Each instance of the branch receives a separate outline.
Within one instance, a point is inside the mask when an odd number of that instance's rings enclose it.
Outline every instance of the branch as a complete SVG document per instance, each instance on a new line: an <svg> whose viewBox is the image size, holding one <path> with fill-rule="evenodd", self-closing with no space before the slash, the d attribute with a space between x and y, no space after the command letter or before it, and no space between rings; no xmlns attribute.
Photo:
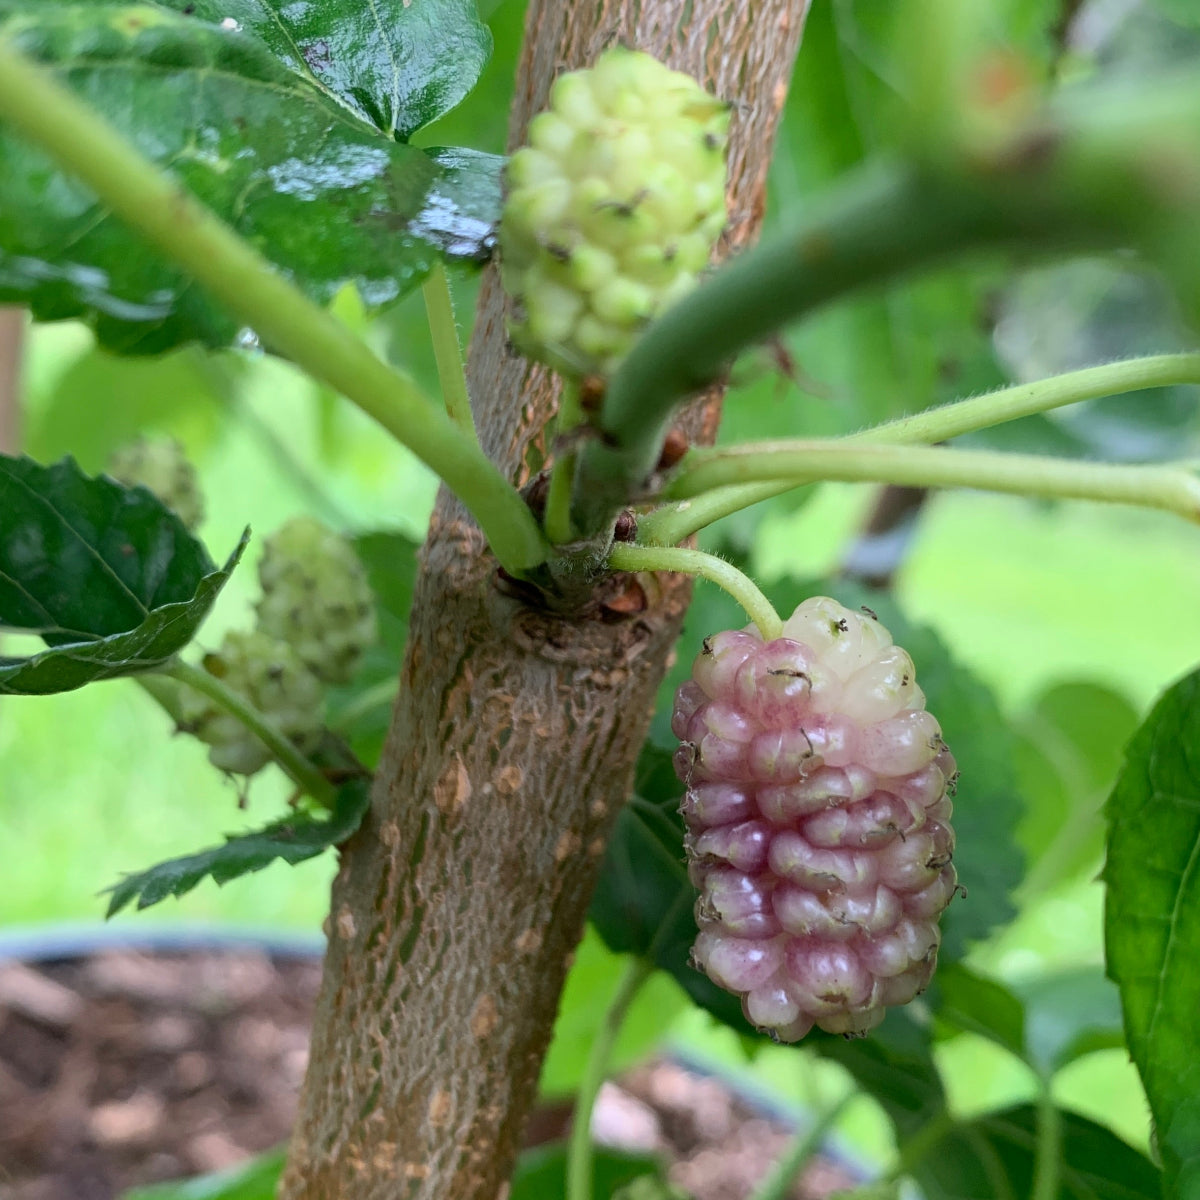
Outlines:
<svg viewBox="0 0 1200 1200"><path fill-rule="evenodd" d="M585 532L601 528L623 504L642 497L675 405L717 375L736 353L835 298L950 259L1000 249L1051 252L1138 244L1172 268L1193 302L1200 290L1187 250L1194 245L1192 214L1200 197L1200 76L1189 75L1147 94L1114 87L1075 98L1074 107L1042 115L995 147L929 147L930 161L863 169L834 189L804 222L738 259L654 323L613 376L598 420L599 434L582 451L574 496L575 524Z"/></svg>
<svg viewBox="0 0 1200 1200"><path fill-rule="evenodd" d="M24 311L19 308L0 307L0 453L14 455L18 453L21 440L21 401L20 396Z"/></svg>
<svg viewBox="0 0 1200 1200"><path fill-rule="evenodd" d="M482 528L500 562L517 573L543 562L549 550L526 504L470 437L424 397L412 379L390 368L344 326L304 296L265 259L170 176L138 153L110 124L38 66L14 49L10 39L0 39L0 118L47 153L63 170L83 180L111 210L167 257L181 266L241 321L252 327L267 344L351 400L417 455L457 493Z"/></svg>
<svg viewBox="0 0 1200 1200"><path fill-rule="evenodd" d="M693 451L665 491L669 497L684 499L724 486L757 481L788 481L788 486L822 480L863 481L930 487L960 487L1037 497L1086 499L1164 509L1200 523L1200 477L1176 466L1121 466L1072 461L1040 456L956 450L933 447L907 447L815 440L751 444L727 451Z"/></svg>
<svg viewBox="0 0 1200 1200"><path fill-rule="evenodd" d="M939 442L1009 421L1083 401L1151 388L1200 383L1200 354L1181 353L1142 357L1090 367L1030 383L1012 386L901 418L837 440L836 444L869 442L873 444L915 444ZM673 545L719 519L799 486L795 481L770 481L719 488L682 504L664 506L639 520L639 541L656 545Z"/></svg>

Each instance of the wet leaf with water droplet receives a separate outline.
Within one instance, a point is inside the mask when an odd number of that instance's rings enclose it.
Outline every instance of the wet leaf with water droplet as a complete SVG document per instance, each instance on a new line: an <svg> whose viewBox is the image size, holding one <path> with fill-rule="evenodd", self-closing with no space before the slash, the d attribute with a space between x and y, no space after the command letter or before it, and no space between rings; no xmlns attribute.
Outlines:
<svg viewBox="0 0 1200 1200"><path fill-rule="evenodd" d="M300 70L266 37L255 36L271 6L245 2L197 5L193 16L154 6L36 0L0 0L0 29L28 54L46 63L149 157L169 171L289 275L308 295L322 304L353 283L371 308L389 304L419 285L437 258L486 259L500 205L500 157L461 150L422 150L396 140L445 110L472 86L487 47L462 63L455 88L446 81L426 93L397 81L387 97L370 102L352 90L338 90L315 68ZM239 327L180 272L151 253L80 184L62 175L39 150L0 131L0 301L26 303L41 320L84 317L109 349L125 353L156 353L190 340L223 347L237 342ZM438 9L447 19L439 34L451 45L478 23L447 3L411 5L408 11ZM439 56L420 39L433 36L423 25L409 29L412 71L432 69ZM370 91L379 80L364 66L360 84ZM312 4L327 17L347 5ZM387 116L385 133L375 121L372 104ZM223 28L227 16L243 28Z"/></svg>

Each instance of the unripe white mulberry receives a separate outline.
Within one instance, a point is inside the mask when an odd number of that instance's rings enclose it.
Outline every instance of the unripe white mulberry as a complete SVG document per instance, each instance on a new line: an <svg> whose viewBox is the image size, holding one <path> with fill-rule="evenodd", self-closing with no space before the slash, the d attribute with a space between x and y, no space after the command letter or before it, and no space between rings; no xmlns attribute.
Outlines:
<svg viewBox="0 0 1200 1200"><path fill-rule="evenodd" d="M204 668L257 710L303 753L312 752L322 735L323 690L320 683L288 644L260 632L230 631L217 652L205 656ZM182 706L182 727L209 746L209 760L220 770L251 776L272 759L267 747L238 719L198 692L188 691Z"/></svg>
<svg viewBox="0 0 1200 1200"><path fill-rule="evenodd" d="M949 793L956 778L955 763L917 685L912 661L880 624L825 597L806 600L784 624L783 636L766 644L753 628L710 636L676 697L672 728L681 741L675 769L688 788L683 802L690 876L699 890L694 960L717 984L739 995L748 1021L783 1041L799 1041L815 1024L829 1032L862 1035L880 1022L888 1006L905 1004L926 987L934 969L940 937L937 921L956 891Z"/></svg>
<svg viewBox="0 0 1200 1200"><path fill-rule="evenodd" d="M266 540L258 569L263 594L257 608L259 630L289 643L316 677L329 685L349 683L367 647L376 637L375 601L366 573L352 546L342 537L312 517L293 518Z"/></svg>
<svg viewBox="0 0 1200 1200"><path fill-rule="evenodd" d="M142 437L116 451L110 456L108 473L119 482L129 487L144 486L177 515L186 528L194 531L203 520L204 504L195 470L178 441L168 437Z"/></svg>
<svg viewBox="0 0 1200 1200"><path fill-rule="evenodd" d="M508 192L500 226L501 270L505 288L516 301L517 316L508 326L512 341L525 353L570 377L611 374L640 331L655 316L693 287L725 223L725 154L730 106L706 93L690 76L671 70L647 54L613 46L592 67L560 75L550 91L550 108L530 121L528 146L512 155L506 174Z"/></svg>

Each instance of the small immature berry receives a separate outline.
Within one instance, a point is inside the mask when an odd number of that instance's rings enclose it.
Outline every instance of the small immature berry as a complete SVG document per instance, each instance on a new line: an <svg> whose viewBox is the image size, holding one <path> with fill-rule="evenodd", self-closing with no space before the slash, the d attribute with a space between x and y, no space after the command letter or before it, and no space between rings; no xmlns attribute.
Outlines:
<svg viewBox="0 0 1200 1200"><path fill-rule="evenodd" d="M705 92L696 81L639 52L613 46L589 68L560 75L550 91L550 108L530 121L529 145L513 154L507 170L507 196L500 227L502 279L518 310L508 330L516 348L572 378L609 377L644 325L693 287L725 223L725 153L730 107Z"/></svg>
<svg viewBox="0 0 1200 1200"><path fill-rule="evenodd" d="M205 657L204 668L252 705L304 753L310 752L321 738L323 698L322 686L289 645L261 632L228 632L219 650ZM198 692L188 691L183 708L182 727L210 746L209 758L215 767L236 774L253 775L270 761L270 751L238 719Z"/></svg>
<svg viewBox="0 0 1200 1200"><path fill-rule="evenodd" d="M949 795L956 767L916 680L912 661L876 620L822 597L802 603L784 625L782 637L765 644L753 628L710 636L676 697L672 728L681 741L675 769L688 788L683 802L690 876L700 892L693 961L719 985L739 995L748 1021L783 1041L800 1040L815 1024L829 1032L860 1036L880 1022L887 1007L907 1003L928 986L941 936L936 922L956 891Z"/></svg>
<svg viewBox="0 0 1200 1200"><path fill-rule="evenodd" d="M109 462L108 473L119 482L129 487L144 486L165 505L176 513L186 528L194 531L203 520L204 505L195 470L178 441L168 437L142 437L112 453Z"/></svg>
<svg viewBox="0 0 1200 1200"><path fill-rule="evenodd" d="M258 569L263 594L257 609L259 630L289 643L307 667L325 684L345 684L351 679L366 648L374 641L376 631L375 600L361 562L349 542L315 519L307 516L291 519L266 541Z"/></svg>

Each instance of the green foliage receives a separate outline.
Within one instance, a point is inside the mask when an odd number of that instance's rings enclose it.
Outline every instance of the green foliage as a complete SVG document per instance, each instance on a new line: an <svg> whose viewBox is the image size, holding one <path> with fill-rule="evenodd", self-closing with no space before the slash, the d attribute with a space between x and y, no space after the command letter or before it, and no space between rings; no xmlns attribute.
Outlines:
<svg viewBox="0 0 1200 1200"><path fill-rule="evenodd" d="M566 1196L567 1143L554 1143L526 1151L520 1156L509 1196L511 1200L546 1200ZM597 1147L592 1157L593 1167L592 1193L595 1200L611 1200L617 1190L639 1178L660 1176L661 1167L656 1157Z"/></svg>
<svg viewBox="0 0 1200 1200"><path fill-rule="evenodd" d="M122 1200L274 1200L277 1185L283 1169L286 1155L286 1146L270 1151L254 1159L246 1165L212 1174L134 1189L123 1194Z"/></svg>
<svg viewBox="0 0 1200 1200"><path fill-rule="evenodd" d="M1056 684L1042 692L1016 725L1016 768L1026 808L1016 833L1030 865L1024 886L1032 893L1094 869L1103 854L1104 828L1101 809L1119 767L1122 749L1137 726L1138 714L1126 698L1108 688L1080 680Z"/></svg>
<svg viewBox="0 0 1200 1200"><path fill-rule="evenodd" d="M1038 1131L1036 1109L1027 1105L989 1114L975 1121L952 1127L923 1157L912 1173L928 1200L1024 1200L1032 1194ZM1146 1157L1094 1122L1069 1112L1063 1112L1059 1167L1060 1186L1055 1195L1063 1200L1156 1200L1160 1195L1159 1173Z"/></svg>
<svg viewBox="0 0 1200 1200"><path fill-rule="evenodd" d="M228 28L153 5L0 0L0 27L27 53L54 66L135 145L264 251L312 298L327 303L343 285L354 283L372 307L390 303L417 285L440 254L469 259L487 255L500 200L498 158L465 150L423 151L396 139L443 112L474 84L490 41L465 0L405 6L309 5L296 35L307 65L297 73L296 46L263 6L205 4L203 8L257 10L256 26L273 29L270 46L251 31ZM103 210L83 186L62 177L39 150L0 133L0 299L28 303L38 319L87 318L103 344L124 353L154 353L193 339L215 346L231 344L238 326ZM402 14L389 42L363 28L392 10ZM402 55L406 70L383 68L392 53ZM388 134L359 117L366 111L385 124ZM422 81L408 72L434 71ZM369 68L362 78L341 75Z"/></svg>
<svg viewBox="0 0 1200 1200"><path fill-rule="evenodd" d="M168 898L182 896L206 878L212 878L218 885L259 870L278 860L294 865L311 858L349 837L358 827L369 805L369 785L359 778L343 785L337 792L333 810L326 818L299 811L252 832L228 836L225 844L158 864L146 870L128 875L110 889L111 896L106 916L111 917L135 900L138 911Z"/></svg>
<svg viewBox="0 0 1200 1200"><path fill-rule="evenodd" d="M0 626L40 635L52 648L29 658L0 659L0 692L38 694L69 690L89 682L147 671L163 664L191 640L242 555L246 537L220 571L172 512L143 488L127 489L105 477L88 478L70 458L45 468L26 458L0 457L0 509L5 515L4 539L0 543Z"/></svg>
<svg viewBox="0 0 1200 1200"><path fill-rule="evenodd" d="M1107 808L1109 831L1104 879L1106 884L1105 931L1108 972L1120 987L1128 1043L1150 1101L1169 1195L1192 1196L1200 1189L1200 1036L1200 1009L1197 1005L1197 963L1200 959L1200 720L1200 674L1186 676L1165 693L1129 746L1124 767Z"/></svg>
<svg viewBox="0 0 1200 1200"><path fill-rule="evenodd" d="M472 88L491 55L491 38L488 28L480 22L473 0L374 0L369 6L347 0L324 0L298 5L268 0L159 0L160 4L216 26L231 19L260 39L285 66L314 83L382 132L402 141L458 104Z"/></svg>
<svg viewBox="0 0 1200 1200"><path fill-rule="evenodd" d="M940 1020L955 1028L977 1033L1005 1048L1045 1080L1088 1053L1123 1045L1120 997L1099 967L1085 967L1044 975L1010 988L973 972L960 963L953 963L940 970L932 987L931 1001Z"/></svg>

